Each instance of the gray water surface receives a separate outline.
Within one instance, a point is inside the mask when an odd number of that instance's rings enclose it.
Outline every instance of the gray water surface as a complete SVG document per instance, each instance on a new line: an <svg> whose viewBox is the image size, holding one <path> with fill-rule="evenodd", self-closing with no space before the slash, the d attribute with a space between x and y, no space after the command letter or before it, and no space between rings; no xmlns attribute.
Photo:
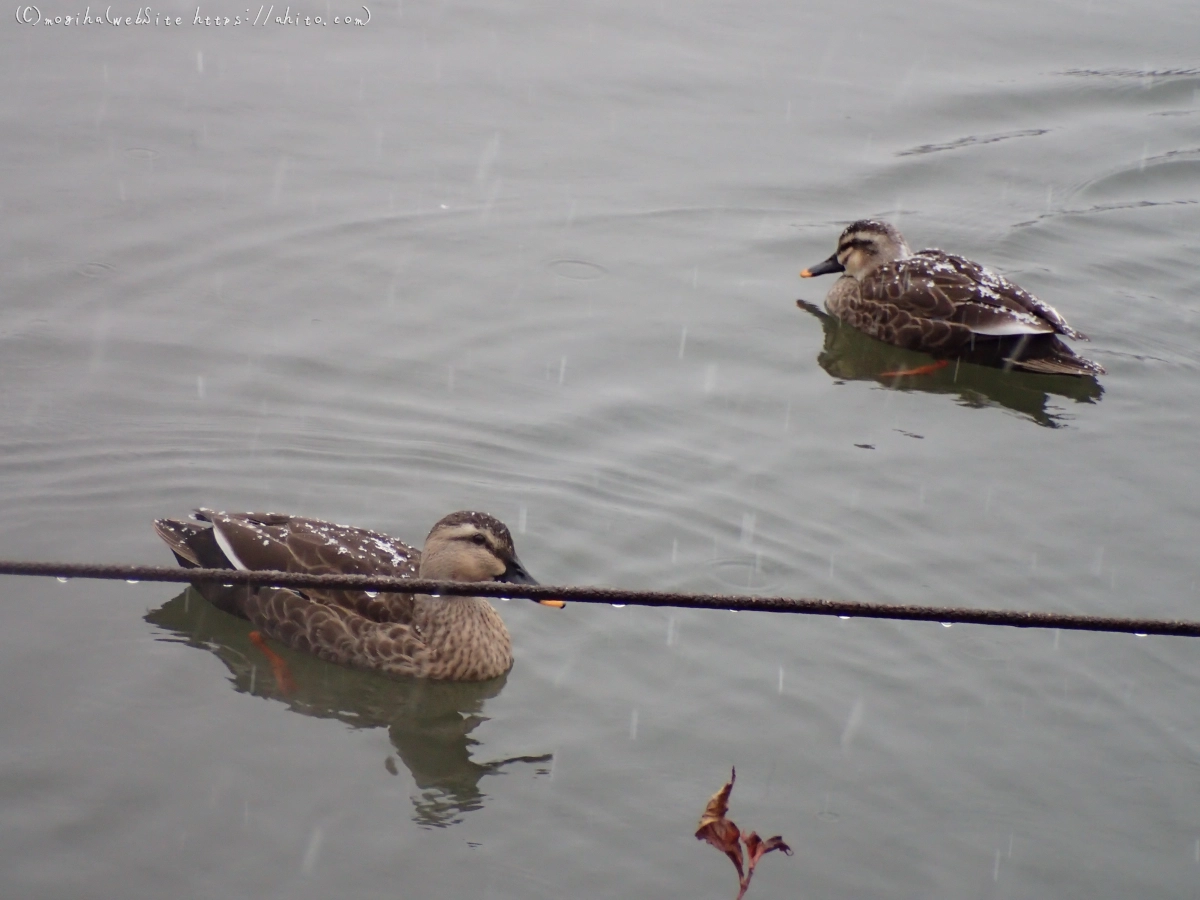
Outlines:
<svg viewBox="0 0 1200 900"><path fill-rule="evenodd" d="M1195 618L1200 337L1200 6L1017 2L1008 4L386 3L362 26L195 26L195 7L169 6L182 26L88 26L0 24L0 558L168 563L149 522L197 507L285 510L384 530L416 544L445 512L478 507L507 521L530 572L545 582ZM1200 644L1176 639L610 607L498 604L514 635L518 663L504 681L484 686L401 684L286 654L299 686L285 697L244 625L169 585L6 579L0 600L0 895L9 898L733 897L733 867L691 835L706 799L738 767L731 814L739 824L788 839L797 856L764 859L749 897L1194 898L1200 871ZM1097 383L961 367L903 380L880 374L929 361L829 327L814 313L832 279L799 281L798 270L828 256L844 223L869 214L897 223L914 247L937 246L983 261L1037 294L1093 339L1075 349L1109 369ZM302 10L307 15L363 15L335 2Z"/></svg>

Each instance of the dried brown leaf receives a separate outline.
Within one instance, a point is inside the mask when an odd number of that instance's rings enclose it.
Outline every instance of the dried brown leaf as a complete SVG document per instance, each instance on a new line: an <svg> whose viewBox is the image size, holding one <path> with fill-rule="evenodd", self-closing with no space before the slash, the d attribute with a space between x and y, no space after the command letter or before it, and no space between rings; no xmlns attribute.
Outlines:
<svg viewBox="0 0 1200 900"><path fill-rule="evenodd" d="M724 819L728 809L728 802L736 776L736 769L732 768L730 780L717 792L709 799L704 812L700 820L699 827L702 828L712 821Z"/></svg>
<svg viewBox="0 0 1200 900"><path fill-rule="evenodd" d="M728 782L710 798L695 833L697 839L704 840L726 854L735 865L740 881L744 873L742 850L739 841L741 835L736 825L725 817L728 807L728 801L736 776L735 768Z"/></svg>
<svg viewBox="0 0 1200 900"><path fill-rule="evenodd" d="M777 835L764 840L759 837L756 832L752 831L748 834L744 835L742 839L746 846L746 854L748 866L748 871L752 872L761 857L770 851L779 850L789 856L793 855L793 851L783 840L781 836Z"/></svg>
<svg viewBox="0 0 1200 900"><path fill-rule="evenodd" d="M735 824L726 817L729 799L737 772L733 770L729 781L711 797L700 820L695 836L709 843L726 854L734 864L738 874L739 886L737 900L741 900L748 889L756 864L765 854L778 849L786 855L792 855L792 849L777 835L764 840L752 831L743 835ZM741 843L745 843L745 869Z"/></svg>

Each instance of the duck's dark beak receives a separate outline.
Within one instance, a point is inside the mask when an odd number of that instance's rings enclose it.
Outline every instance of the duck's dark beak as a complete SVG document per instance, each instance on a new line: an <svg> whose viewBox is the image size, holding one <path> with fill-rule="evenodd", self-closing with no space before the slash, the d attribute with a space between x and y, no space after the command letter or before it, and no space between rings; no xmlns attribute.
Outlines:
<svg viewBox="0 0 1200 900"><path fill-rule="evenodd" d="M497 576L495 580L508 583L535 585L539 584L526 570L518 558L514 555L508 562L506 570L501 575ZM541 604L557 608L565 607L565 601L548 599L535 601Z"/></svg>
<svg viewBox="0 0 1200 900"><path fill-rule="evenodd" d="M824 261L810 268L806 268L800 273L800 277L807 278L826 274L844 272L845 268L837 259L836 253Z"/></svg>

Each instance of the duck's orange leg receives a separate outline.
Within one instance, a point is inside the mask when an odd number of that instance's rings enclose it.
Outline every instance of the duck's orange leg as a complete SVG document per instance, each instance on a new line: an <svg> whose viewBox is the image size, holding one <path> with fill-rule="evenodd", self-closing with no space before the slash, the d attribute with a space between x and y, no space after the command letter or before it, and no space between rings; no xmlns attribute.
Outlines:
<svg viewBox="0 0 1200 900"><path fill-rule="evenodd" d="M268 645L264 636L258 631L250 631L249 636L250 640L263 654L267 659L271 667L280 693L286 696L295 692L297 687L295 681L285 660L272 650Z"/></svg>
<svg viewBox="0 0 1200 900"><path fill-rule="evenodd" d="M931 374L949 365L949 360L942 359L932 363L912 368L880 373L878 377L894 377L915 376Z"/></svg>

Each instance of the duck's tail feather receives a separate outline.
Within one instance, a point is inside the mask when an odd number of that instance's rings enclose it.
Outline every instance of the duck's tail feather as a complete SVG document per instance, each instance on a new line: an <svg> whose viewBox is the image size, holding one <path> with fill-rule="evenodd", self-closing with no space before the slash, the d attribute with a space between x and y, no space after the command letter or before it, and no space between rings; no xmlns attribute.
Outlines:
<svg viewBox="0 0 1200 900"><path fill-rule="evenodd" d="M1064 343L1056 337L1020 342L1009 356L1004 359L1004 365L1017 370L1036 373L1078 376L1095 376L1105 374L1105 369L1100 364L1077 355Z"/></svg>
<svg viewBox="0 0 1200 900"><path fill-rule="evenodd" d="M234 568L218 545L212 529L195 523L163 518L154 521L155 532L169 547L183 568ZM245 603L250 589L242 585L223 585L204 582L191 584L193 588L216 607L241 618L246 618Z"/></svg>

